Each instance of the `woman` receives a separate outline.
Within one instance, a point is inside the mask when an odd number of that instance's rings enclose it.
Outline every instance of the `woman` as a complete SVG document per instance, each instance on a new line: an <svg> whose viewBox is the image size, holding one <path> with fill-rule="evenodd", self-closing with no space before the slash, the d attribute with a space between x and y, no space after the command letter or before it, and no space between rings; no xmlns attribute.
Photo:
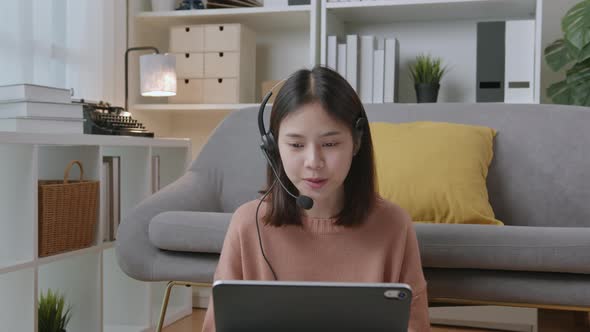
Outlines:
<svg viewBox="0 0 590 332"><path fill-rule="evenodd" d="M410 284L413 292L409 330L417 332L430 331L426 285L422 270L416 235L409 215L397 205L381 198L376 191L372 140L365 112L359 97L345 79L335 72L325 67L316 67L311 70L299 70L287 79L274 101L270 121L270 133L272 137L264 150L268 155L267 187L262 198L244 204L235 211L226 236L214 280L279 280L357 282L397 282ZM289 191L310 198L313 204L304 208L281 185L277 185L272 167ZM202 330L206 332L215 331L213 304L211 300Z"/></svg>

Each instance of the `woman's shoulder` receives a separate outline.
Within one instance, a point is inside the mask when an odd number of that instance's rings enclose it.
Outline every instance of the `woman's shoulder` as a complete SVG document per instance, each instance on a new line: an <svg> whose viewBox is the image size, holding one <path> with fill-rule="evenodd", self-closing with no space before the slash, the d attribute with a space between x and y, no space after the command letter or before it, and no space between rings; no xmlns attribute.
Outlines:
<svg viewBox="0 0 590 332"><path fill-rule="evenodd" d="M240 229L246 228L247 229L252 226L255 226L256 218L256 211L259 206L258 218L262 218L265 214L267 203L259 199L255 199L241 205L234 211L231 222L231 226Z"/></svg>
<svg viewBox="0 0 590 332"><path fill-rule="evenodd" d="M377 195L375 201L375 205L373 213L371 214L373 218L377 219L381 222L385 221L389 223L390 225L398 227L401 226L405 227L412 224L412 220L410 215L407 211L397 204Z"/></svg>

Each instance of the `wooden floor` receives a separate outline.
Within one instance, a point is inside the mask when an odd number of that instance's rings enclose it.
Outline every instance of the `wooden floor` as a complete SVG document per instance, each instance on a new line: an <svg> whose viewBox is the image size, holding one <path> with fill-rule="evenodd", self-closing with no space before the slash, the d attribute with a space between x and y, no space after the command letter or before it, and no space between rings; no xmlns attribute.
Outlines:
<svg viewBox="0 0 590 332"><path fill-rule="evenodd" d="M202 327L202 323L204 318L205 313L205 309L194 309L192 315L181 320L163 329L164 332L200 332ZM496 330L480 329L447 327L439 326L432 326L432 332L487 332L498 331Z"/></svg>

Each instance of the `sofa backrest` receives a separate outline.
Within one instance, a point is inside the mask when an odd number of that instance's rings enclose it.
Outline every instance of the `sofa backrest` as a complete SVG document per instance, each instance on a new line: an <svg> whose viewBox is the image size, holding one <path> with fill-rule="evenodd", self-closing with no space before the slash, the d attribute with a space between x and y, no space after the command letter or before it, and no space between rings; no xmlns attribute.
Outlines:
<svg viewBox="0 0 590 332"><path fill-rule="evenodd" d="M493 128L498 131L494 144L494 156L488 176L488 190L491 204L498 219L509 225L549 226L562 227L590 227L590 108L556 105L480 103L476 104L438 103L433 104L370 104L365 106L370 122L380 121L395 122L434 121L481 125ZM218 126L191 167L193 171L206 173L212 180L211 194L217 195L222 212L231 212L246 201L256 198L265 181L266 165L259 148L260 140L256 120L258 108L246 108L232 113ZM270 107L265 114L268 123Z"/></svg>

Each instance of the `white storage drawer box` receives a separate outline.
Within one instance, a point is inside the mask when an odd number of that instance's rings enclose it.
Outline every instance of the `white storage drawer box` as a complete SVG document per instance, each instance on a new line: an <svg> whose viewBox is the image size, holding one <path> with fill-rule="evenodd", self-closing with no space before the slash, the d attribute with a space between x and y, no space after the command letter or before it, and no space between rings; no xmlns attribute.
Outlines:
<svg viewBox="0 0 590 332"><path fill-rule="evenodd" d="M202 78L204 73L204 53L175 53L176 59L176 74L178 79Z"/></svg>
<svg viewBox="0 0 590 332"><path fill-rule="evenodd" d="M177 95L168 99L169 103L210 103L215 104L238 103L250 103L254 102L256 62L256 48L255 33L247 27L241 24L207 24L203 25L178 26L172 27L170 37L171 53L175 53L177 61Z"/></svg>
<svg viewBox="0 0 590 332"><path fill-rule="evenodd" d="M204 58L205 69L204 73L205 77L210 78L237 78L239 75L239 69L240 61L238 52L218 52L214 53L205 53Z"/></svg>
<svg viewBox="0 0 590 332"><path fill-rule="evenodd" d="M203 103L203 79L178 79L177 82L177 95L173 96L168 99L170 103L181 103L185 104L198 103Z"/></svg>
<svg viewBox="0 0 590 332"><path fill-rule="evenodd" d="M204 26L204 36L205 40L204 47L204 51L239 51L242 37L242 30L246 30L241 24L212 24Z"/></svg>
<svg viewBox="0 0 590 332"><path fill-rule="evenodd" d="M200 52L204 50L204 25L188 25L186 26L176 26L171 28L170 39L170 53Z"/></svg>
<svg viewBox="0 0 590 332"><path fill-rule="evenodd" d="M204 79L203 88L203 102L207 104L232 103L239 103L237 85L237 79L233 78L226 78L214 79L208 78L210 79Z"/></svg>

